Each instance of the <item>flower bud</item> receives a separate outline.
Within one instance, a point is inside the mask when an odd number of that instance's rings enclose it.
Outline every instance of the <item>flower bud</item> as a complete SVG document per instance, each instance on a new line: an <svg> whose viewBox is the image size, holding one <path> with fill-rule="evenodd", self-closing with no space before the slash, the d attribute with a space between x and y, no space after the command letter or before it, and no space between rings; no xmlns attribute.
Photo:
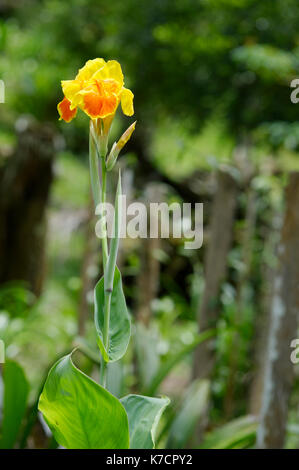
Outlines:
<svg viewBox="0 0 299 470"><path fill-rule="evenodd" d="M128 141L130 138L135 129L136 123L138 121L135 121L123 134L120 138L116 145L117 149L120 151Z"/></svg>
<svg viewBox="0 0 299 470"><path fill-rule="evenodd" d="M135 129L136 124L136 120L122 135L116 144L115 142L112 147L106 162L106 167L108 171L111 171L115 164L119 154L122 149L126 143L127 143Z"/></svg>

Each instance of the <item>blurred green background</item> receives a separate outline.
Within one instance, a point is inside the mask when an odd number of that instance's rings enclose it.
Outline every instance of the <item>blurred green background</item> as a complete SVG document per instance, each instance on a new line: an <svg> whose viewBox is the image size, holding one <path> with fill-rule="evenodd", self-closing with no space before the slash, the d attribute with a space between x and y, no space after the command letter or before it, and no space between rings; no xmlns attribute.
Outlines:
<svg viewBox="0 0 299 470"><path fill-rule="evenodd" d="M2 427L1 447L55 448L56 444L36 411L36 402L49 368L62 354L79 345L76 359L81 368L98 380L99 361L93 324L93 288L101 272L100 242L95 237L88 168L88 119L81 111L70 125L58 120L57 104L62 98L60 79L71 79L89 58L101 57L120 61L128 88L133 90L137 129L120 159L126 195L131 201L204 202L204 245L198 250L184 250L184 240L123 240L119 261L123 273L125 293L134 324L133 337L124 361L109 368L109 388L117 397L130 391L152 394L166 393L172 400L158 431L158 448L234 448L255 446L258 428L258 447L299 447L298 370L290 362L290 340L297 337L299 302L299 236L297 183L299 137L298 106L290 101L292 79L299 77L299 3L294 0L150 0L115 0L111 2L100 0L0 0L0 77L5 85L5 103L0 104L0 338L5 340L8 375L3 374L0 388ZM20 389L20 413L7 423L4 410L10 406L5 390ZM119 113L112 127L111 144L132 121ZM276 326L275 294L284 306L284 333L279 337ZM204 330L216 329L213 338L196 347ZM277 358L271 356L271 341L277 345ZM279 253L280 243L285 243L285 259ZM278 294L275 280L279 277L283 282Z"/></svg>

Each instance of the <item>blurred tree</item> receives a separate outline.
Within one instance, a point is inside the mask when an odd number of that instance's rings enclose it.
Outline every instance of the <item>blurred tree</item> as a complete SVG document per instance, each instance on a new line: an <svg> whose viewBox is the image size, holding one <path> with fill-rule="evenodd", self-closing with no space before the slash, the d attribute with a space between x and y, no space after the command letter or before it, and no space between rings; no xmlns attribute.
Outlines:
<svg viewBox="0 0 299 470"><path fill-rule="evenodd" d="M206 251L205 268L205 286L200 307L199 318L199 326L201 332L217 326L219 311L219 295L221 285L226 276L227 260L232 241L232 230L234 219L236 205L237 185L234 179L230 174L219 171L217 177L217 189L213 204L210 227L209 231L210 237L208 247ZM214 338L199 345L196 351L194 361L194 369L195 377L202 378L209 378L213 370L215 362L215 357L213 344Z"/></svg>
<svg viewBox="0 0 299 470"><path fill-rule="evenodd" d="M259 161L271 159L265 155L269 150L275 163L270 171L278 173L284 168L285 152L299 149L299 130L296 124L297 108L290 102L290 81L299 71L298 25L299 5L296 0L263 0L213 0L206 2L199 0L153 0L149 2L115 0L111 2L87 0L73 0L67 3L56 0L23 0L19 2L1 2L0 45L3 52L0 59L0 73L6 84L7 102L1 110L2 129L12 131L14 120L21 114L31 114L41 121L54 121L66 136L68 148L78 155L83 155L88 137L83 129L83 116L67 127L57 121L56 105L62 95L58 84L61 79L72 78L76 70L92 57L115 58L121 62L129 81L125 84L134 90L139 130L134 135L130 148L137 155L136 186L143 190L145 180L159 179L172 185L187 202L207 199L197 174L191 182L173 181L167 173L167 162L164 166L165 174L160 175L153 162L153 136L166 116L181 123L190 134L200 134L206 122L216 117L237 148L246 141L259 153ZM205 256L206 287L204 297L209 300L199 314L199 326L217 323L221 314L219 294L226 273L229 247L232 236L232 219L236 183L232 181L224 191L220 183L215 193L213 207L218 204L224 193L231 203L225 230L211 218L212 235ZM211 252L213 245L221 251L222 260L216 260L221 269L214 274ZM170 161L173 155L166 144L160 158ZM263 282L258 278L254 286L256 299ZM36 183L36 197L40 198L38 187L44 181L41 177ZM215 354L210 350L211 364L215 363ZM267 235L259 234L262 247ZM232 280L238 285L242 280L242 274L239 280ZM4 238L9 239L7 231Z"/></svg>
<svg viewBox="0 0 299 470"><path fill-rule="evenodd" d="M282 228L278 254L279 258L279 264L275 278L271 312L265 373L261 417L257 438L257 447L262 448L280 448L284 446L288 413L288 406L293 380L293 364L290 357L291 351L290 346L298 331L299 313L299 220L298 206L299 202L299 173L295 172L290 175L290 180L286 190L286 206L284 222Z"/></svg>
<svg viewBox="0 0 299 470"><path fill-rule="evenodd" d="M45 126L22 121L24 126L18 136L18 143L15 151L2 165L0 171L0 282L2 283L13 280L24 280L37 296L41 293L45 267L45 259L44 255L46 226L45 213L48 200L50 186L52 179L52 165L54 153L54 137L53 130Z"/></svg>

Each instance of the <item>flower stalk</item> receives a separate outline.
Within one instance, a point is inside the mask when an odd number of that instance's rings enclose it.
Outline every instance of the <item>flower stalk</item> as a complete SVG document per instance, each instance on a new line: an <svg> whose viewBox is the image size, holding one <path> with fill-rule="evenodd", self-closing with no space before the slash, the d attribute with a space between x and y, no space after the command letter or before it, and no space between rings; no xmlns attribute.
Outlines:
<svg viewBox="0 0 299 470"><path fill-rule="evenodd" d="M102 258L104 278L106 280L107 274L108 248L107 231L106 220L103 213L105 203L106 203L107 178L106 161L106 156L105 147L101 148L99 144L101 139L99 137L97 144L95 142L93 132L90 132L90 174L94 197L95 207L100 203L102 203L102 210L100 214L102 225L101 224L102 240ZM109 328L110 316L111 294L105 292L104 321L104 346L107 351L109 347ZM104 387L106 387L107 368L107 363L102 356L100 374L100 384ZM102 184L100 184L99 173L99 162L101 162L101 166ZM91 126L95 129L96 127L92 122Z"/></svg>
<svg viewBox="0 0 299 470"><path fill-rule="evenodd" d="M93 199L96 208L101 201L101 187L99 175L98 156L97 148L96 147L96 143L92 131L92 121L90 126L89 149L89 154L90 176L91 184Z"/></svg>
<svg viewBox="0 0 299 470"><path fill-rule="evenodd" d="M105 203L107 198L106 194L107 182L107 171L106 156L107 152L100 154L100 149L99 142L95 142L96 136L93 130L97 127L91 122L90 143L90 170L91 184L94 198L95 206L102 202L102 210L100 214L102 224L101 228L102 234L102 251L105 295L104 310L104 318L103 339L105 350L109 351L109 332L110 320L111 300L113 288L113 282L117 258L119 243L121 212L121 195L122 191L121 182L121 173L119 172L118 182L115 199L114 228L113 237L110 243L110 254L108 250L108 243L106 219L103 213ZM103 387L106 387L107 369L107 362L102 357L100 376L100 382ZM99 161L101 161L102 184L100 184L99 171Z"/></svg>
<svg viewBox="0 0 299 470"><path fill-rule="evenodd" d="M84 111L90 118L89 155L91 185L94 202L96 209L100 203L100 208L103 270L103 282L104 292L102 301L103 305L100 333L100 339L102 356L100 378L101 385L106 388L107 364L110 360L110 328L111 302L113 293L116 264L119 242L119 226L121 218L120 198L121 194L121 174L119 177L115 201L114 224L114 233L108 250L108 237L105 211L107 180L107 174L114 166L121 150L130 138L135 128L136 121L130 126L113 146L108 155L108 144L109 132L119 103L125 115L132 116L134 112L133 105L133 93L128 89L124 87L124 79L120 65L117 61L111 60L106 63L103 59L97 58L86 63L84 67L80 69L74 80L62 80L62 87L64 94L64 98L58 105L58 110L61 119L69 122L76 116L78 108ZM123 295L122 289L119 295Z"/></svg>
<svg viewBox="0 0 299 470"><path fill-rule="evenodd" d="M103 271L105 274L105 270L108 257L108 248L107 233L106 220L104 216L103 218L103 214L99 214L102 216L102 248L103 254L102 252L103 262ZM101 157L102 180L102 192L101 201L103 205L102 208L106 202L106 173L105 156Z"/></svg>
<svg viewBox="0 0 299 470"><path fill-rule="evenodd" d="M85 66L79 70L74 80L62 80L62 88L65 96L58 106L60 118L69 123L76 115L78 110L85 112L90 118L89 156L91 187L96 210L95 213L100 215L102 247L103 275L94 288L94 320L97 337L97 342L101 355L100 384L96 383L76 368L72 361L72 353L60 359L51 369L39 400L38 408L43 414L58 444L65 448L76 449L117 449L154 448L154 430L163 411L170 401L166 397L158 398L131 394L120 399L107 390L107 363L120 360L126 353L131 334L131 322L123 290L121 273L116 265L120 234L121 214L121 177L120 172L115 198L113 229L112 237L108 246L107 222L105 213L107 174L114 166L121 150L131 136L135 126L134 122L111 148L108 158L108 145L109 131L117 109L121 105L124 115L133 116L133 93L124 87L124 79L120 64L114 60L106 61L100 57L86 62Z"/></svg>

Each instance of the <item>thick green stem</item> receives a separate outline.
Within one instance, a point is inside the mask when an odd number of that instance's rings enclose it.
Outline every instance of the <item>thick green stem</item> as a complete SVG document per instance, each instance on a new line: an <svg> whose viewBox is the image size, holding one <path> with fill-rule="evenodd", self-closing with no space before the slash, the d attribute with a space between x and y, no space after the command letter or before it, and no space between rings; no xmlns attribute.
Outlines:
<svg viewBox="0 0 299 470"><path fill-rule="evenodd" d="M106 201L106 177L107 171L105 162L107 150L103 150L103 146L101 146L94 140L98 137L95 132L95 126L93 122L91 122L90 127L89 152L90 172L91 184L95 207L102 202L102 210L100 214L102 222L101 228L102 236L102 250L103 268L104 278L106 271L106 267L108 259L108 251L107 230L106 221L104 213L104 205ZM104 320L105 330L106 332L104 345L107 350L109 343L110 302L105 301L105 315ZM101 363L100 376L100 382L102 386L106 387L107 364L102 357ZM99 175L99 160L101 160L102 186L101 186ZM100 146L102 149L101 156L100 154Z"/></svg>
<svg viewBox="0 0 299 470"><path fill-rule="evenodd" d="M107 376L107 367L108 363L104 361L103 357L101 361L100 376L100 383L102 386L102 387L106 388Z"/></svg>
<svg viewBox="0 0 299 470"><path fill-rule="evenodd" d="M108 250L107 233L107 229L105 219L102 215L102 240L103 262L103 271L105 276L105 274L106 266L108 258ZM105 162L105 156L101 156L102 170L102 194L101 198L102 204L106 204L106 174L107 174Z"/></svg>
<svg viewBox="0 0 299 470"><path fill-rule="evenodd" d="M110 309L111 299L108 303L105 295L104 320L104 346L106 350L108 350L109 344L109 333L110 313ZM104 280L106 277L106 269L108 257L107 225L103 216L102 218L103 222L102 229L102 244L103 260L103 264ZM101 156L102 170L102 203L105 204L106 200L106 176L107 174L105 162L105 156ZM102 357L101 365L100 378L100 382L103 387L106 387L107 373L107 364Z"/></svg>
<svg viewBox="0 0 299 470"><path fill-rule="evenodd" d="M99 176L99 168L98 155L95 142L93 136L92 132L90 130L89 145L89 156L90 174L92 193L94 201L95 207L101 202L101 186Z"/></svg>
<svg viewBox="0 0 299 470"><path fill-rule="evenodd" d="M119 179L116 194L115 200L114 227L114 231L113 238L111 239L109 255L106 266L105 264L104 281L105 296L104 313L103 340L105 349L108 353L109 345L109 332L110 316L111 302L113 287L113 283L116 263L119 241L120 212L121 212L120 202L121 190L121 178L119 174ZM105 386L106 380L107 364L102 360L101 380L101 384ZM104 182L103 185L104 188Z"/></svg>
<svg viewBox="0 0 299 470"><path fill-rule="evenodd" d="M102 236L102 248L103 266L105 293L104 308L103 342L107 353L109 349L109 331L110 317L111 301L115 268L119 241L119 218L118 214L119 208L119 197L121 193L121 181L119 176L118 186L116 196L114 226L114 237L111 242L110 247L110 255L108 251L107 228L106 218L104 213L106 200L106 186L107 172L106 165L107 143L106 141L101 142L95 141L96 137L94 123L91 123L90 140L90 165L91 181L95 205L102 203L102 210L100 214L102 222L101 228ZM107 373L107 362L102 358L101 363L100 378L100 382L103 387L106 387ZM99 159L101 160L102 184L100 184L99 173Z"/></svg>
<svg viewBox="0 0 299 470"><path fill-rule="evenodd" d="M114 215L114 232L113 237L110 244L110 251L107 266L105 278L105 292L110 293L111 294L113 287L113 283L116 263L118 250L120 233L121 211L121 190L122 192L121 183L121 176L119 173L119 176L116 194L115 200Z"/></svg>

